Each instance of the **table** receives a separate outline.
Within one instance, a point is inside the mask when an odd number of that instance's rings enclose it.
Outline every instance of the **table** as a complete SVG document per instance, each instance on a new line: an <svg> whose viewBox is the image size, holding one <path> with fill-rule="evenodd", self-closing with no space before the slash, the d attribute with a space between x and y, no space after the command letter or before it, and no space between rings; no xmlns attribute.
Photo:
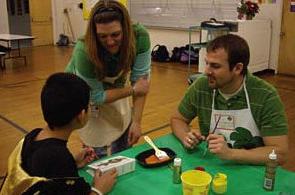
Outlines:
<svg viewBox="0 0 295 195"><path fill-rule="evenodd" d="M25 35L7 34L0 34L0 41L8 42L7 43L7 48L9 48L7 54L8 52L8 57L4 57L3 65L2 67L4 70L6 66L5 63L7 59L10 59L23 58L26 66L27 63L26 58L26 56L22 56L21 53L20 45L20 41L27 40L33 40L34 38L35 37ZM11 53L11 42L13 41L17 41L17 47L18 55L12 56Z"/></svg>
<svg viewBox="0 0 295 195"><path fill-rule="evenodd" d="M6 55L5 54L4 52L0 52L0 68L3 69L4 69L4 66L2 64L2 57Z"/></svg>
<svg viewBox="0 0 295 195"><path fill-rule="evenodd" d="M158 138L155 142L159 147L168 147L175 151L178 157L182 158L182 167L183 171L193 169L198 166L204 167L209 174L213 177L216 173L221 172L226 174L228 178L227 195L246 195L281 194L290 195L295 192L295 172L291 172L278 167L277 171L274 191L268 192L263 189L263 183L265 166L243 165L228 161L220 160L214 154L209 153L203 158L203 151L205 146L201 145L194 153L187 153L178 140L172 135L172 134ZM136 164L136 170L133 172L119 177L110 195L155 195L182 195L182 188L181 184L172 184L172 170L167 166L150 169L143 168L138 164ZM130 157L135 157L137 154L150 148L146 143L132 148L117 154L118 155L124 155ZM86 172L87 168L79 169L79 175L85 178L88 183L92 183L92 177ZM209 195L214 194L211 188L210 190Z"/></svg>

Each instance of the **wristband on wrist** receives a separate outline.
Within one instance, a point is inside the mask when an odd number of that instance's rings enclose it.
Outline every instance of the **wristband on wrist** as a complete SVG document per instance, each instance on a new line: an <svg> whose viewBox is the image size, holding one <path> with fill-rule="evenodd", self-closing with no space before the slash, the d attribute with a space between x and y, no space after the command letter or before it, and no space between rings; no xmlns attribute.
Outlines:
<svg viewBox="0 0 295 195"><path fill-rule="evenodd" d="M97 195L103 195L103 193L99 190L96 188L92 186L91 189L91 191L95 192Z"/></svg>

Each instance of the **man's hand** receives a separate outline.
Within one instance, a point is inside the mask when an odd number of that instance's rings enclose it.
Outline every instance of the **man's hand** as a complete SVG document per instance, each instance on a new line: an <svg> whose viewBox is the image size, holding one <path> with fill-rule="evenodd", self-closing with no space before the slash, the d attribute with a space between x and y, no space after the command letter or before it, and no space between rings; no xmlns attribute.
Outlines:
<svg viewBox="0 0 295 195"><path fill-rule="evenodd" d="M105 194L111 190L113 186L116 182L117 172L115 168L111 170L106 172L103 175L98 169L95 173L95 174L94 178L93 183L94 181L93 186L104 194Z"/></svg>
<svg viewBox="0 0 295 195"><path fill-rule="evenodd" d="M128 145L131 146L136 143L137 143L137 142L139 139L141 135L141 127L140 123L134 122L132 122L129 130L128 139Z"/></svg>
<svg viewBox="0 0 295 195"><path fill-rule="evenodd" d="M205 140L205 137L200 134L200 133L192 131L188 132L187 132L186 136L181 140L184 146L185 147L191 149L192 149L203 140Z"/></svg>
<svg viewBox="0 0 295 195"><path fill-rule="evenodd" d="M231 153L231 149L228 147L227 143L224 138L223 135L211 134L209 134L207 138L208 144L208 149L209 149L211 153L216 154L219 158L223 159L230 160Z"/></svg>
<svg viewBox="0 0 295 195"><path fill-rule="evenodd" d="M85 147L77 154L76 154L74 158L75 158L76 164L78 168L82 168L83 167L87 164L91 162L96 159L97 159L97 157L93 148L89 147L85 146L87 147Z"/></svg>

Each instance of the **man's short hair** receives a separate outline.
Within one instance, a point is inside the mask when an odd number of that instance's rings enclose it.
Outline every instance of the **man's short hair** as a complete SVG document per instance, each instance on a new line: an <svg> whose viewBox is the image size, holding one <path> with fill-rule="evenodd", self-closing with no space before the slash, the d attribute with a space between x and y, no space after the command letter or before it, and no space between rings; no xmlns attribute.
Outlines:
<svg viewBox="0 0 295 195"><path fill-rule="evenodd" d="M55 127L61 127L69 124L84 108L87 112L89 102L90 92L90 88L84 80L73 74L69 73L57 73L50 75L43 87L41 94L41 105L44 118L51 130Z"/></svg>
<svg viewBox="0 0 295 195"><path fill-rule="evenodd" d="M228 34L226 35L220 36L210 42L209 43L207 47L207 52L214 52L218 49L223 49L227 52L228 56L228 61L230 70L231 70L235 67L237 63L242 63L243 65L243 69L241 73L241 74L245 75L247 72L247 68L249 63L250 57L250 53L248 44L245 39L237 35L232 34Z"/></svg>

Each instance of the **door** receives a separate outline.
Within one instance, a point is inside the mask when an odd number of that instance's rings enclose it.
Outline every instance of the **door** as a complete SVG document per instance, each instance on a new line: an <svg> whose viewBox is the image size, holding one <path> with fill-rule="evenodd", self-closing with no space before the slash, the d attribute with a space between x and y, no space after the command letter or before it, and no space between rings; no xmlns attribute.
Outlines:
<svg viewBox="0 0 295 195"><path fill-rule="evenodd" d="M30 11L31 21L31 30L32 36L36 37L33 41L33 46L48 45L49 45L53 44L53 38L52 15L51 0L29 0Z"/></svg>
<svg viewBox="0 0 295 195"><path fill-rule="evenodd" d="M290 0L284 0L283 7L282 27L281 30L280 51L279 56L278 73L286 74L295 76L295 57L294 53L295 47L295 27L294 23L295 19L295 12L290 12Z"/></svg>

